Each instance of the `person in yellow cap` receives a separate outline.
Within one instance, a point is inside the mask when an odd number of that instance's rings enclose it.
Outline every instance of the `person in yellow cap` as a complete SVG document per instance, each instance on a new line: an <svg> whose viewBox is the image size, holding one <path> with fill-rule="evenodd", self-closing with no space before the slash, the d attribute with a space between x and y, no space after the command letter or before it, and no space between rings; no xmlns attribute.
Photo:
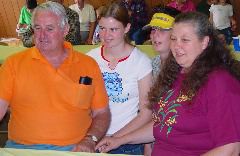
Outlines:
<svg viewBox="0 0 240 156"><path fill-rule="evenodd" d="M170 52L170 35L175 16L181 12L171 7L157 6L154 10L152 18L149 24L143 27L143 30L150 29L150 40L154 50L159 54L153 58L152 61L153 76L154 80L155 81L157 77L160 72L160 69L168 56ZM144 150L144 155L151 155L152 147L152 145L146 144Z"/></svg>
<svg viewBox="0 0 240 156"><path fill-rule="evenodd" d="M170 35L175 16L181 12L171 7L157 6L158 7L154 8L153 16L149 24L143 27L144 30L149 29L151 29L150 34L150 40L154 49L158 54L160 54L153 58L152 62L153 72L153 77L156 78L160 71L160 66L164 63L170 52Z"/></svg>

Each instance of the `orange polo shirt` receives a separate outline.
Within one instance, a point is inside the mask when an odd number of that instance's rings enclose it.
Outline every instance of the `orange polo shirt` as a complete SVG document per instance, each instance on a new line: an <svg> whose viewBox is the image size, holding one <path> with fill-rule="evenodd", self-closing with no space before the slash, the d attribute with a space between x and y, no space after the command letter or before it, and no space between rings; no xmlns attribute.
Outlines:
<svg viewBox="0 0 240 156"><path fill-rule="evenodd" d="M67 145L74 144L78 142L84 137L90 126L92 121L91 116L91 109L98 109L106 107L108 103L107 95L100 70L96 62L90 57L78 52L74 52L70 43L66 42L63 44L68 50L69 54L59 68L53 68L41 54L36 47L29 49L11 56L6 60L0 70L0 98L5 100L10 103L11 118L9 124L9 139L21 144L38 144ZM92 78L92 85L87 85L79 84L79 77L83 77L87 76Z"/></svg>

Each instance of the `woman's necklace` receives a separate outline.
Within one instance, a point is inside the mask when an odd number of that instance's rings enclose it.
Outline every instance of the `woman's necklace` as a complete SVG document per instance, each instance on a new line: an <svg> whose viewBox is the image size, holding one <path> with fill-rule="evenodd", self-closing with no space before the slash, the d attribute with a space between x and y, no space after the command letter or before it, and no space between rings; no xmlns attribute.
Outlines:
<svg viewBox="0 0 240 156"><path fill-rule="evenodd" d="M104 60L108 62L108 67L112 70L113 70L117 67L118 63L126 60L130 55L127 56L123 58L117 59L119 58L114 58L113 56L113 59L109 60L104 57L103 52L103 47L105 46L102 46L101 49L101 55Z"/></svg>

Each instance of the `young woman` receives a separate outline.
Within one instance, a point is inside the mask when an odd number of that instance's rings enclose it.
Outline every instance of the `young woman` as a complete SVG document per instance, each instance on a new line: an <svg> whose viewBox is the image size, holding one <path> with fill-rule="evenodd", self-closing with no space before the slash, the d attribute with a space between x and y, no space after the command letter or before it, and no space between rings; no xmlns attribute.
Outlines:
<svg viewBox="0 0 240 156"><path fill-rule="evenodd" d="M172 28L172 25L174 21L174 17L181 12L173 8L165 6L158 6L154 8L154 10L155 14L153 15L152 19L149 24L142 29L146 29L150 28L151 30L150 35L150 39L153 47L156 52L158 52L158 55L152 59L153 75L154 81L155 81L160 72L161 69L166 60L170 53L170 36ZM152 146L151 146L147 144L145 145L144 154L146 156L151 156ZM168 20L163 20L166 19Z"/></svg>
<svg viewBox="0 0 240 156"><path fill-rule="evenodd" d="M129 17L128 13L125 7L120 4L120 2L113 2L112 4L108 5L102 14L99 24L100 31L99 32L100 38L102 42L102 46L92 50L87 54L94 58L98 63L102 73L109 98L109 102L111 114L112 114L110 126L107 132L107 137L112 136L120 137L126 134L134 131L147 123L151 120L151 115L152 111L147 107L148 102L147 98L147 94L150 89L152 81L152 73L151 60L137 48L128 43L126 38L130 28ZM138 155L143 154L143 145L135 144L137 145L124 145L114 150L110 151L110 153L121 154L129 154Z"/></svg>
<svg viewBox="0 0 240 156"><path fill-rule="evenodd" d="M154 9L155 14L154 14L150 23L142 29L146 29L150 28L151 30L150 34L150 38L152 45L154 49L158 54L157 56L153 58L152 62L153 72L153 77L156 78L160 72L160 68L162 68L163 64L167 58L170 52L170 36L172 28L172 25L174 21L175 16L181 12L171 7L165 6L158 6L154 8ZM168 19L167 21L163 19Z"/></svg>

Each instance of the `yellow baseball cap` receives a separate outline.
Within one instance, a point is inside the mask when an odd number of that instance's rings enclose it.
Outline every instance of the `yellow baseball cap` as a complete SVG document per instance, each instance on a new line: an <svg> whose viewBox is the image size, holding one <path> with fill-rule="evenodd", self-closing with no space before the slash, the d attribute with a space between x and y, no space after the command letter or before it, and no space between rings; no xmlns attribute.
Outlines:
<svg viewBox="0 0 240 156"><path fill-rule="evenodd" d="M142 29L145 30L152 27L158 27L162 29L171 29L173 25L175 19L171 16L164 13L155 13L152 18L149 24L143 27Z"/></svg>

